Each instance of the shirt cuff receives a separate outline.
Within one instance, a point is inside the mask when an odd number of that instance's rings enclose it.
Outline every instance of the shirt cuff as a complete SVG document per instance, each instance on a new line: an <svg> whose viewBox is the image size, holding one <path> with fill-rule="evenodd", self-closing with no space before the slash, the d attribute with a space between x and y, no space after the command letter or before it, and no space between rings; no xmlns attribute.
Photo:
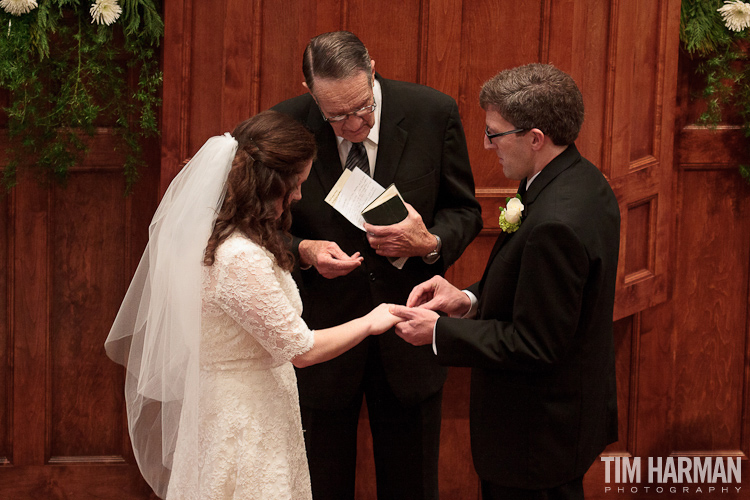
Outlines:
<svg viewBox="0 0 750 500"><path fill-rule="evenodd" d="M471 302L470 310L461 317L463 319L471 319L475 317L477 313L478 305L478 299L473 293L468 290L462 290L467 295Z"/></svg>
<svg viewBox="0 0 750 500"><path fill-rule="evenodd" d="M477 297L471 292L467 290L462 291L467 295L471 302L470 310L462 316L461 315L461 319L470 319L476 316L478 301ZM439 317L434 326L433 331L432 347L434 354L437 355L436 336L437 322L439 321Z"/></svg>
<svg viewBox="0 0 750 500"><path fill-rule="evenodd" d="M433 333L432 346L434 354L437 355L436 338L437 321L439 321L439 317L438 320L437 319L433 328Z"/></svg>

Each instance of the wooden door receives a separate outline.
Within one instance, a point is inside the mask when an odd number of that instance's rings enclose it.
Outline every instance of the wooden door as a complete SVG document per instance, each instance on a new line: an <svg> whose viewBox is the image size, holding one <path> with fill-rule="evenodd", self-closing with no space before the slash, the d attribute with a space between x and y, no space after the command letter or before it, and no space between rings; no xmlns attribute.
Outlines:
<svg viewBox="0 0 750 500"><path fill-rule="evenodd" d="M587 58L576 63L582 68L589 67L587 80L600 78L595 93L603 107L594 109L597 134L585 138L582 147L590 146L598 152L601 166L616 194L621 211L621 236L615 307L615 331L619 420L619 440L607 448L604 457L644 457L656 455L663 438L663 413L649 406L665 403L666 378L655 377L660 368L668 370L668 365L658 362L668 348L669 333L651 335L640 313L666 301L670 274L670 237L671 233L673 152L680 2L671 1L611 2L606 17L585 20L586 25L607 26L606 43L598 48L602 55L596 71L590 72L592 63ZM610 487L623 485L605 484L604 462L596 462L586 476L585 485L588 498L606 498ZM573 32L586 32L582 19ZM587 122L591 120L591 112L587 112Z"/></svg>
<svg viewBox="0 0 750 500"><path fill-rule="evenodd" d="M158 153L155 143L146 148L152 165L131 197L124 198L123 155L114 153L111 132L103 127L91 140L91 154L84 163L72 169L67 187L38 185L33 179L23 178L11 193L0 199L0 229L3 265L0 269L0 297L4 299L0 317L0 498L18 500L45 499L137 499L149 498L150 491L141 478L132 456L123 413L123 371L104 354L103 343L145 244L148 221L155 208Z"/></svg>

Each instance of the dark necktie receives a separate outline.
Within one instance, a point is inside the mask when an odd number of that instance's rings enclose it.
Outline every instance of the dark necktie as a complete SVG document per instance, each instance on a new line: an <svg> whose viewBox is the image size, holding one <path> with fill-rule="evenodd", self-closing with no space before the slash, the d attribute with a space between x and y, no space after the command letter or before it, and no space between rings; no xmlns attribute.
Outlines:
<svg viewBox="0 0 750 500"><path fill-rule="evenodd" d="M345 168L351 170L356 167L359 167L366 175L370 175L369 163L367 153L363 143L359 142L360 143L353 143L350 150L345 164Z"/></svg>

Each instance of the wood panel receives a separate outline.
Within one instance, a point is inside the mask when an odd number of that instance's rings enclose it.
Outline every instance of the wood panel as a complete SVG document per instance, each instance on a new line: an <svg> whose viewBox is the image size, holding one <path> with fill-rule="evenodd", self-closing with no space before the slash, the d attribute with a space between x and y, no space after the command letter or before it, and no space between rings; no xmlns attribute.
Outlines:
<svg viewBox="0 0 750 500"><path fill-rule="evenodd" d="M12 358L12 323L13 305L11 301L12 294L11 265L13 258L13 236L14 232L12 208L14 203L12 194L0 187L0 245L0 396L0 467L9 464L12 452L12 444L10 435L13 409L12 400L13 395L12 388L13 383L11 366ZM0 89L0 108L9 107L9 92ZM8 115L0 111L0 132L8 128ZM0 134L0 151L7 151L7 140L4 134ZM0 176L2 173L2 165L5 160L0 159Z"/></svg>
<svg viewBox="0 0 750 500"><path fill-rule="evenodd" d="M555 65L573 76L584 97L585 111L585 118L580 135L576 142L581 153L607 174L604 149L608 142L603 135L607 113L608 83L610 79L608 65L610 48L612 44L610 37L613 2L604 2L597 0L570 0L549 2L550 18L545 32L549 42L543 51L541 60Z"/></svg>
<svg viewBox="0 0 750 500"><path fill-rule="evenodd" d="M637 317L631 316L614 323L614 334L616 354L616 371L619 432L618 441L612 444L607 448L607 452L629 455L633 448L632 438L634 429L630 426L635 424L633 417L630 413L631 403L637 396L636 391L640 371L638 363L639 341L639 331Z"/></svg>
<svg viewBox="0 0 750 500"><path fill-rule="evenodd" d="M460 68L462 58L461 47L463 24L462 0L432 0L423 8L422 25L422 37L420 64L420 77L418 83L424 84L439 90L458 99L460 94L460 71L446 71L446 68Z"/></svg>
<svg viewBox="0 0 750 500"><path fill-rule="evenodd" d="M518 182L505 180L496 156L483 149L485 112L479 107L479 92L483 83L503 69L538 61L540 46L539 36L541 23L540 15L542 2L538 0L523 2L499 2L492 0L480 0L463 3L461 39L461 61L459 65L460 86L457 98L467 138L468 147L477 189L477 196L482 205L485 228L497 228L498 205L504 204L506 196L515 194Z"/></svg>
<svg viewBox="0 0 750 500"><path fill-rule="evenodd" d="M343 26L336 29L345 29L356 33L367 47L372 59L376 61L376 70L382 73L384 77L394 79L415 82L419 82L419 73L421 52L422 6L429 2L404 2L400 0L381 0L376 2L365 0L347 0L343 17Z"/></svg>
<svg viewBox="0 0 750 500"><path fill-rule="evenodd" d="M162 45L162 67L164 82L162 96L161 121L161 154L159 188L159 197L163 196L170 182L178 172L182 163L190 154L187 135L190 121L188 119L191 87L190 68L192 45L192 1L172 0L164 5L164 15L165 27Z"/></svg>
<svg viewBox="0 0 750 500"><path fill-rule="evenodd" d="M123 241L126 227L125 207L122 196L124 185L122 171L113 170L76 172L65 189L53 188L51 196L50 238L56 243L50 247L50 324L48 344L49 412L49 462L54 463L76 462L83 456L94 462L101 461L98 457L125 456L122 446L123 427L122 422L123 405L120 387L113 385L122 383L121 368L103 355L103 343L113 319L112 312L119 308L128 269Z"/></svg>
<svg viewBox="0 0 750 500"><path fill-rule="evenodd" d="M17 500L101 500L106 499L129 500L158 500L146 483L142 479L137 468L133 466L121 466L105 467L101 465L84 465L24 466L8 469L0 469L0 490L8 499Z"/></svg>
<svg viewBox="0 0 750 500"><path fill-rule="evenodd" d="M620 318L667 300L669 224L668 218L671 199L671 167L673 159L673 127L675 115L674 97L676 90L679 2L669 1L617 2L612 18L611 56L617 70L611 73L611 106L608 110L605 142L611 145L605 152L604 171L609 177L619 201L622 219L620 265L618 275L615 317ZM656 71L639 71L641 67L653 67Z"/></svg>
<svg viewBox="0 0 750 500"><path fill-rule="evenodd" d="M226 30L228 1L218 2L191 2L190 32L193 41L200 39L200 43L191 43L189 72L190 92L188 96L188 136L187 155L193 155L209 137L225 132L223 115L228 111L223 106L223 89L226 55L224 49L224 39L223 34Z"/></svg>
<svg viewBox="0 0 750 500"><path fill-rule="evenodd" d="M11 452L10 429L12 414L12 393L11 389L12 377L10 358L12 346L11 329L12 305L9 299L11 295L10 267L6 264L12 261L12 249L11 240L12 230L10 209L12 205L12 195L6 194L0 194L0 245L0 263L5 264L0 266L0 466L9 463Z"/></svg>
<svg viewBox="0 0 750 500"><path fill-rule="evenodd" d="M705 109L705 104L695 98L706 83L700 78L688 78L694 73L699 62L681 54L680 86L677 96L681 110L676 144L678 176L677 191L676 245L680 248L700 246L700 251L677 252L673 304L680 314L675 314L674 368L673 385L673 438L670 443L670 453L674 455L743 456L743 473L747 474L747 458L750 454L750 430L747 417L750 392L748 315L750 251L747 242L750 237L750 185L738 174L737 165L748 160L741 156L745 139L738 128L728 122L715 128L696 125L699 116Z"/></svg>
<svg viewBox="0 0 750 500"><path fill-rule="evenodd" d="M0 223L10 236L0 253L10 265L4 266L2 275L4 312L0 330L3 345L0 410L4 438L0 465L0 497L18 499L97 498L149 498L149 491L134 462L124 418L123 393L123 369L105 357L103 344L146 241L148 223L156 205L158 168L146 168L132 196L124 198L123 156L110 129L101 129L88 141L91 151L83 163L73 168L66 187L41 185L24 176L10 195L2 200ZM143 143L147 161L152 165L158 165L158 141Z"/></svg>
<svg viewBox="0 0 750 500"><path fill-rule="evenodd" d="M681 172L679 195L695 218L687 215L679 220L677 243L684 245L700 241L700 251L681 252L676 261L675 288L682 303L689 306L675 318L675 330L686 333L675 338L675 398L673 407L675 438L672 445L675 451L735 450L747 454L748 450L743 444L743 406L746 389L745 374L748 318L746 313L748 288L747 264L750 260L750 226L744 223L750 216L750 188L734 169L713 168L704 170L689 170Z"/></svg>
<svg viewBox="0 0 750 500"><path fill-rule="evenodd" d="M47 256L49 208L47 192L34 182L21 182L15 189L15 223L12 271L14 285L11 300L13 306L13 350L12 359L13 375L12 420L11 424L12 442L12 465L31 465L45 463L45 424L47 401L46 345L49 326L48 302L49 298L47 285L50 272ZM6 469L0 468L0 474Z"/></svg>

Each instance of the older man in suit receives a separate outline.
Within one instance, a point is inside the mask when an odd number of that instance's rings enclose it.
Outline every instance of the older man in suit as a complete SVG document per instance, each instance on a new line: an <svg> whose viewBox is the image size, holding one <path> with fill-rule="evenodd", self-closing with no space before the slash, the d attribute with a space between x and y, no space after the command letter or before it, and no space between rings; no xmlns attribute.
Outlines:
<svg viewBox="0 0 750 500"><path fill-rule="evenodd" d="M471 434L474 465L480 477L483 499L583 499L582 477L605 446L618 438L612 317L619 244L619 210L615 196L600 170L580 155L574 143L583 121L583 99L572 77L550 65L532 64L500 72L484 85L479 100L486 114L485 148L496 152L506 177L521 181L519 191L523 211L520 219L500 223L507 232L499 236L480 282L461 292L438 276L415 288L405 307L395 306L392 311L406 320L397 327L397 333L414 345L433 344L438 361L443 365L472 367L471 400ZM440 318L435 311L441 311L449 316Z"/></svg>
<svg viewBox="0 0 750 500"><path fill-rule="evenodd" d="M374 73L374 64L362 42L351 33L341 31L319 35L311 40L302 59L307 93L279 104L273 108L296 117L315 134L319 150L308 180L302 185L302 200L293 207L293 248L301 268L294 272L304 304L303 317L312 328L325 328L361 315L381 302L404 303L414 286L435 275L441 275L457 259L482 228L480 206L476 200L464 133L455 101L446 95L422 85L385 79ZM369 339L337 359L297 371L303 422L315 500L354 499L357 427L364 394L373 439L378 499L438 499L437 473L442 389L447 369L438 365L429 347L413 347L395 335L387 334ZM394 182L406 202L409 214L401 223L385 226L365 225L366 233L355 227L323 200L346 168L358 167L385 187ZM409 257L401 270L388 260L397 257Z"/></svg>

